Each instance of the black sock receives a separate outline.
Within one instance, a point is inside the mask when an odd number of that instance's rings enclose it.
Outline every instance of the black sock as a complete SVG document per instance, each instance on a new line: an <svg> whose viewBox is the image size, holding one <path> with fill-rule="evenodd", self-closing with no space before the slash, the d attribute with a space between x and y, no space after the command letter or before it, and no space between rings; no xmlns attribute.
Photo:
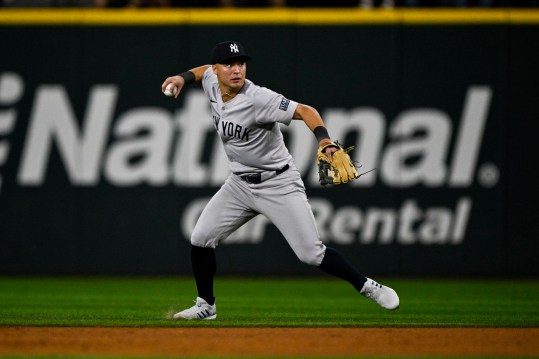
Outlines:
<svg viewBox="0 0 539 359"><path fill-rule="evenodd" d="M326 247L325 255L321 264L319 267L320 269L329 274L345 280L354 286L356 290L360 291L367 279L353 267L339 252L332 248Z"/></svg>
<svg viewBox="0 0 539 359"><path fill-rule="evenodd" d="M191 258L192 268L196 284L199 297L205 300L208 304L213 305L215 302L215 298L213 294L213 282L216 271L216 257L214 248L205 248L192 245L191 250Z"/></svg>

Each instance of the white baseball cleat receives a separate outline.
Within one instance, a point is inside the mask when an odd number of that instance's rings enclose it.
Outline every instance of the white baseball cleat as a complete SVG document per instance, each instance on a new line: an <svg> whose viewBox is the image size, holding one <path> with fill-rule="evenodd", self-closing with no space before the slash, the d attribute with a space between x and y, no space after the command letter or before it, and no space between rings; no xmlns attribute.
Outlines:
<svg viewBox="0 0 539 359"><path fill-rule="evenodd" d="M391 287L384 286L369 278L367 280L360 292L361 294L377 303L382 307L389 310L394 310L399 308L399 298L396 292Z"/></svg>
<svg viewBox="0 0 539 359"><path fill-rule="evenodd" d="M177 320L177 319L192 320L212 320L216 318L216 305L210 305L203 299L197 296L196 304L192 307L177 313L173 315L172 319Z"/></svg>

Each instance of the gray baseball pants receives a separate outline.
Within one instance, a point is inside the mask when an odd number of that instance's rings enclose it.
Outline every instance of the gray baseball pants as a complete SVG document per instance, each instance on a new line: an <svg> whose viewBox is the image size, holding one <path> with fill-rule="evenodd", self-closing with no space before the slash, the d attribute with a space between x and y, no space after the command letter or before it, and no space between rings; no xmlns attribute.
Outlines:
<svg viewBox="0 0 539 359"><path fill-rule="evenodd" d="M191 237L191 244L199 247L214 248L232 233L258 214L264 215L275 225L285 238L298 258L304 263L314 266L320 266L324 257L326 248L320 239L313 213L305 192L305 188L299 172L292 161L288 170L276 176L258 184L247 183L235 174L231 174L220 189L207 204L196 224Z"/></svg>

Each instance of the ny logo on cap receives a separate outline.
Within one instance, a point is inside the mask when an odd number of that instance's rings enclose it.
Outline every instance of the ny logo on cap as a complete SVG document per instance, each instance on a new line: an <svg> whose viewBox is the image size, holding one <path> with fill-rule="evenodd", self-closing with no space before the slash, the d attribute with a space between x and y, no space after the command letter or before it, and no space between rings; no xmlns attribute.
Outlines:
<svg viewBox="0 0 539 359"><path fill-rule="evenodd" d="M237 53L239 52L238 45L234 43L232 44L230 44L230 48L231 52Z"/></svg>

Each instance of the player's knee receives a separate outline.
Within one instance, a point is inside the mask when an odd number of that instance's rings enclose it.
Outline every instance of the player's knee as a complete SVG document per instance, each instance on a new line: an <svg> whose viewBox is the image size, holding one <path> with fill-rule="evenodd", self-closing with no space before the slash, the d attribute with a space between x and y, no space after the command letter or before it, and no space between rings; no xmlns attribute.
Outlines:
<svg viewBox="0 0 539 359"><path fill-rule="evenodd" d="M300 258L301 261L306 264L310 266L314 266L315 267L319 266L319 262L314 258L312 258L302 259Z"/></svg>
<svg viewBox="0 0 539 359"><path fill-rule="evenodd" d="M191 237L191 245L204 248L215 248L216 246L216 245L215 241L211 241L198 239L193 237Z"/></svg>
<svg viewBox="0 0 539 359"><path fill-rule="evenodd" d="M199 231L197 231L195 227L195 229L191 236L190 241L192 245L205 248L207 247L214 248L216 247L216 243L215 239L209 237L209 236L205 235Z"/></svg>
<svg viewBox="0 0 539 359"><path fill-rule="evenodd" d="M316 267L320 265L323 259L323 253L312 251L311 252L307 252L301 253L297 255L300 261L308 265Z"/></svg>

